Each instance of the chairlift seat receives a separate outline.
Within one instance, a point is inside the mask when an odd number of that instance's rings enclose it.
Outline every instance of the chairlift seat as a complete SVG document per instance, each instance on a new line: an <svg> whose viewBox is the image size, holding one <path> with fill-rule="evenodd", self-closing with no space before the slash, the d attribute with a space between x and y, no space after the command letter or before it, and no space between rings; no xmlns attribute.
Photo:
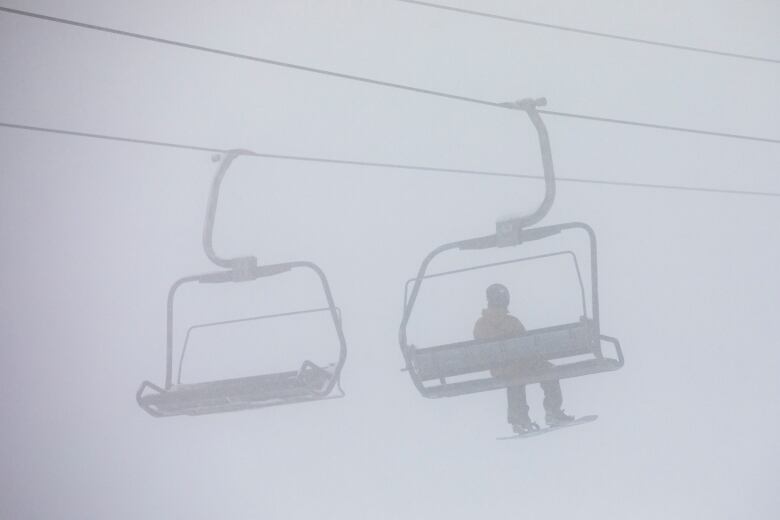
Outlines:
<svg viewBox="0 0 780 520"><path fill-rule="evenodd" d="M335 374L334 367L321 368L310 362L305 362L301 370L189 384L176 384L165 390L147 382L143 383L137 395L139 405L151 414L159 416L186 415L197 415L231 411L326 398L326 391ZM144 395L146 388L156 390Z"/></svg>
<svg viewBox="0 0 780 520"><path fill-rule="evenodd" d="M532 330L515 337L486 341L474 340L420 349L411 347L409 354L414 375L422 381L440 380L441 384L422 387L427 397L446 397L544 381L574 377L619 369L623 365L619 344L611 338L595 336L593 324L590 320L584 319L579 322ZM603 358L601 351L600 339L606 339L616 345L618 359ZM447 378L491 371L490 376L472 380L448 382ZM533 361L561 360L582 355L592 355L591 359L563 362L538 364ZM509 366L511 371L502 370ZM525 369L516 368L525 365Z"/></svg>

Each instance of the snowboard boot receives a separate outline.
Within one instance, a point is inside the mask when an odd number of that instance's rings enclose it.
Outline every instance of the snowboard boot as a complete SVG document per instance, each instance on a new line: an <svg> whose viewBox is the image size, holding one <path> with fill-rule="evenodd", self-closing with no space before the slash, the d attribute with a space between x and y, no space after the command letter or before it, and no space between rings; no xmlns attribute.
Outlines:
<svg viewBox="0 0 780 520"><path fill-rule="evenodd" d="M515 434L520 435L534 431L539 430L539 426L535 423L531 421L530 417L526 416L511 424Z"/></svg>
<svg viewBox="0 0 780 520"><path fill-rule="evenodd" d="M575 420L575 417L570 415L565 414L563 410L561 409L555 411L547 411L545 418L546 423L549 427L553 427L562 426L570 423Z"/></svg>

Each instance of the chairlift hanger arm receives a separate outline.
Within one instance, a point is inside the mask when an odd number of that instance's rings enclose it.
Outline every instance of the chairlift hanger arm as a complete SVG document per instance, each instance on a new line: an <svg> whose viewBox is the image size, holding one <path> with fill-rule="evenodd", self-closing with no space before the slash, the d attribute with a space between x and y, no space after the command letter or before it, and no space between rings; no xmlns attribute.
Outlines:
<svg viewBox="0 0 780 520"><path fill-rule="evenodd" d="M547 214L553 205L556 192L554 167L548 131L536 107L545 106L547 102L545 98L532 99L526 98L513 102L502 103L501 106L524 111L529 118L537 133L541 155L545 185L545 194L541 203L532 213L500 222L497 226L497 232L501 235L506 230L512 231L529 227L541 221Z"/></svg>
<svg viewBox="0 0 780 520"><path fill-rule="evenodd" d="M221 257L215 252L213 245L213 235L214 223L219 200L220 191L223 180L235 159L242 155L254 155L252 151L237 149L227 151L222 155L220 165L214 177L210 190L203 230L203 245L205 253L210 260L218 266L243 272L251 269L257 266L257 258L250 256L230 259ZM218 154L215 160L220 160Z"/></svg>

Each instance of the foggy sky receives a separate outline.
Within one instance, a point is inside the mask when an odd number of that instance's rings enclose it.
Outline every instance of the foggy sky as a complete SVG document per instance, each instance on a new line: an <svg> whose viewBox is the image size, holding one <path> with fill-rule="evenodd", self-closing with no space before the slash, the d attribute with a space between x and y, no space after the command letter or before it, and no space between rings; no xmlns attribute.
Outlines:
<svg viewBox="0 0 780 520"><path fill-rule="evenodd" d="M622 341L627 365L620 371L562 382L567 413L600 415L595 423L525 441L495 442L508 432L503 391L433 401L421 398L404 372L397 342L404 284L430 250L440 244L492 232L497 216L529 210L544 192L541 182L241 158L224 183L214 245L226 255L254 254L263 263L307 259L323 266L342 311L350 355L343 373L344 399L193 418L152 419L134 403L138 383L164 379L165 294L175 278L212 269L201 249L201 226L214 166L209 154L0 129L0 389L0 518L313 518L324 519L625 518L775 518L780 501L776 493L780 416L776 320L780 309L779 199L559 183L557 202L543 224L577 220L590 223L598 234L602 330ZM546 96L550 109L772 137L780 137L780 69L777 65L680 52L455 15L389 1L133 2L7 0L1 5L493 101ZM0 121L226 148L529 173L540 172L537 143L525 115L249 63L0 13ZM546 117L558 176L779 192L780 147L770 145ZM772 1L593 2L451 2L456 5L554 23L750 54L780 57L780 6ZM322 303L312 279L280 280L246 286L194 287L183 298L182 320L219 319ZM481 281L452 281L422 294L416 334L435 343L468 334L482 306ZM497 271L514 290L513 311L526 321L566 319L573 307L557 300L571 286L552 267L537 273ZM314 350L325 359L336 350L327 325L314 320L250 331L271 369ZM192 369L246 369L226 361L232 342L203 336ZM536 384L528 389L532 417L541 419L541 392ZM464 266L478 257L463 254L435 267ZM551 249L571 246L561 237Z"/></svg>

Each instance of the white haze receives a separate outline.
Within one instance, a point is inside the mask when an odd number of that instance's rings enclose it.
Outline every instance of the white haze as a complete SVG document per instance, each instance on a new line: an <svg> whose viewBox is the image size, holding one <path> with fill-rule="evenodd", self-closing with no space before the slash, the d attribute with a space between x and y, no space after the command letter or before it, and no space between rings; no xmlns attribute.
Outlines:
<svg viewBox="0 0 780 520"><path fill-rule="evenodd" d="M397 340L405 282L435 245L492 232L496 217L529 210L542 194L542 182L240 158L227 177L217 218L215 247L226 255L255 254L264 264L305 258L323 266L342 311L350 354L343 375L344 399L193 418L152 419L137 406L133 396L141 380L163 381L166 291L176 277L212 270L200 247L201 227L214 165L205 153L0 129L0 441L0 519L256 518L383 519L569 518L594 519L777 518L780 414L778 327L780 199L559 183L556 204L545 222L586 221L598 231L603 331L622 340L627 362L621 371L562 382L566 411L600 415L595 423L520 442L496 442L508 432L502 391L434 401L421 398L404 372ZM550 109L765 136L780 137L780 66L611 41L441 12L390 1L134 2L7 0L2 5L313 66L495 101L545 95ZM224 148L531 173L539 172L538 145L524 115L189 51L0 13L0 120ZM547 117L557 172L563 177L779 191L780 146ZM560 24L776 58L780 55L780 4L767 0L456 2L451 4ZM321 304L315 281L301 277L227 287L194 287L182 294L182 319L223 319ZM423 292L411 333L433 343L468 335L481 308L483 279L462 279ZM555 304L559 294L572 295L567 265L554 263L547 272L512 272L513 310L526 321L566 318L578 312L576 299ZM287 337L282 322L245 331L274 339L260 343L269 369L286 368L293 348L327 359L337 348L325 321L314 316L296 321ZM254 359L240 328L223 339L204 335L193 346L193 371L247 369L203 351L211 346ZM532 415L541 420L541 390L529 386ZM452 267L488 257L453 254Z"/></svg>

